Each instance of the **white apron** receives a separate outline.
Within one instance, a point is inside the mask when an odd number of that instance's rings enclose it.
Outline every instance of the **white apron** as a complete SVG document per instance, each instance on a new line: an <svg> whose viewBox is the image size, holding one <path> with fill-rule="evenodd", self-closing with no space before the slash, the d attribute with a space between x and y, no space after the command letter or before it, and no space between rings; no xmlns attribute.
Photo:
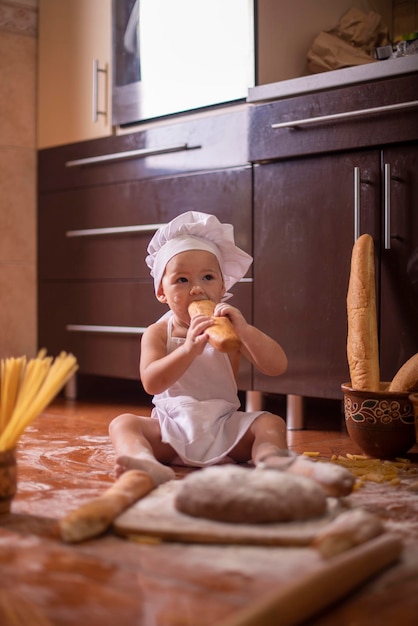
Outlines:
<svg viewBox="0 0 418 626"><path fill-rule="evenodd" d="M241 439L252 423L264 411L252 412L239 411L240 404L237 393L237 388L231 364L227 355L216 350L207 342L202 354L197 357L188 369L175 384L165 391L154 396L152 417L159 419L163 442L172 446L184 464L201 467L221 462ZM183 338L172 337L172 314L168 320L167 341L167 353L171 352L184 342Z"/></svg>

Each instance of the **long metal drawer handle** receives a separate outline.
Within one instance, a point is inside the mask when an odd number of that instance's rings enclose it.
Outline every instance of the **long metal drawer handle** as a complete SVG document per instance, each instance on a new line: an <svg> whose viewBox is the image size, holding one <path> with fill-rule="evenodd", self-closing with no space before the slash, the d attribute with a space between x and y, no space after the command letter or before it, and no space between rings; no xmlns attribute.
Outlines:
<svg viewBox="0 0 418 626"><path fill-rule="evenodd" d="M105 87L106 98L107 100L107 86L108 70L106 64L104 68L100 68L98 59L93 59L93 68L92 91L92 119L93 123L97 123L99 115L104 116L107 120L107 110L99 110L98 105L98 79L99 73L104 74L106 82L106 89Z"/></svg>
<svg viewBox="0 0 418 626"><path fill-rule="evenodd" d="M298 120L294 120L289 122L276 123L271 125L271 129L278 129L285 128L294 129L316 124L339 120L350 119L376 113L381 113L393 111L397 111L405 109L418 107L418 101L410 101L396 104L351 111L340 113Z"/></svg>
<svg viewBox="0 0 418 626"><path fill-rule="evenodd" d="M391 247L391 195L390 191L391 183L391 167L389 163L385 163L384 168L384 245L386 250L389 250Z"/></svg>
<svg viewBox="0 0 418 626"><path fill-rule="evenodd" d="M203 147L200 145L191 146L187 143L157 148L146 148L102 155L68 161L65 164L66 167L79 167L103 163L120 161L137 158L145 158L151 156L156 156L176 152L198 149Z"/></svg>
<svg viewBox="0 0 418 626"><path fill-rule="evenodd" d="M126 234L141 232L145 233L148 232L153 232L166 224L147 224L145 225L137 225L118 227L97 228L73 230L66 231L66 237L79 237L102 236Z"/></svg>
<svg viewBox="0 0 418 626"><path fill-rule="evenodd" d="M360 183L361 185L360 172L360 167L355 166L354 169L354 242L356 242L360 235L360 207L361 209L360 200L360 196L361 190Z"/></svg>
<svg viewBox="0 0 418 626"><path fill-rule="evenodd" d="M111 326L91 325L68 324L70 325L66 325L66 330L70 332L102 333L109 334L141 335L146 331L146 327Z"/></svg>

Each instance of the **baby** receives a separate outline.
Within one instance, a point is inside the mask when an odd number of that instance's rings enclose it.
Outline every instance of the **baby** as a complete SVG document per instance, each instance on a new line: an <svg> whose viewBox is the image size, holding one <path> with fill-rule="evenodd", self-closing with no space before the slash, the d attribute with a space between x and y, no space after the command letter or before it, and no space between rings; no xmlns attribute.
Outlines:
<svg viewBox="0 0 418 626"><path fill-rule="evenodd" d="M241 357L246 358L265 375L278 376L286 370L287 358L281 346L273 339L247 322L241 312L229 303L227 291L245 275L253 259L235 245L232 225L220 223L215 216L193 211L180 215L158 230L150 242L146 261L151 271L157 300L169 306L169 312L146 329L141 341L140 376L145 391L153 396L152 418L123 413L110 423L110 436L116 452L116 475L134 467L148 472L157 485L175 477L172 465L180 464L197 468L226 462L247 463L312 476L330 495L345 495L351 491L354 479L346 469L332 464L314 463L287 450L285 421L280 417L265 411L242 412L238 398L237 375ZM202 315L190 318L188 307L192 301L204 299L216 302L214 316L228 316L241 341L241 349L227 354L217 351L210 345L206 331L213 323L212 317Z"/></svg>

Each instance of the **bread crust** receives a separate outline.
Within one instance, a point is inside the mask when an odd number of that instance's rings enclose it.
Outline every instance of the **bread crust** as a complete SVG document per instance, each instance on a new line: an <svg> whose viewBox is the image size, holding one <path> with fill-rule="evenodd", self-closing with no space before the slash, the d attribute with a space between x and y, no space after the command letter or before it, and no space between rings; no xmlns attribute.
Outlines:
<svg viewBox="0 0 418 626"><path fill-rule="evenodd" d="M348 332L347 339L347 355L350 373L352 389L378 391L380 387L379 351L378 344L374 258L374 249L373 238L367 234L362 234L353 245L350 276L347 297Z"/></svg>
<svg viewBox="0 0 418 626"><path fill-rule="evenodd" d="M188 310L191 318L200 315L211 317L214 323L209 327L205 331L209 337L209 343L216 349L222 352L235 352L240 350L241 342L236 332L229 319L224 316L214 316L215 303L210 300L198 300L190 303Z"/></svg>
<svg viewBox="0 0 418 626"><path fill-rule="evenodd" d="M418 391L418 353L417 353L406 361L398 371L389 386L388 390L394 392L413 392Z"/></svg>
<svg viewBox="0 0 418 626"><path fill-rule="evenodd" d="M59 522L60 537L67 542L78 542L98 535L104 532L118 515L128 507L151 491L155 486L154 481L145 471L132 469L126 472L102 495L82 505L77 509L70 512Z"/></svg>
<svg viewBox="0 0 418 626"><path fill-rule="evenodd" d="M313 546L316 547L324 558L330 558L372 539L384 532L384 525L378 517L368 511L361 509L352 509L342 513L318 534L313 542Z"/></svg>
<svg viewBox="0 0 418 626"><path fill-rule="evenodd" d="M191 516L225 522L243 524L278 522L312 519L323 516L326 512L327 502L326 494L319 485L309 478L275 470L246 468L239 466L229 465L227 466L211 466L190 474L184 478L175 499L175 507L181 512Z"/></svg>

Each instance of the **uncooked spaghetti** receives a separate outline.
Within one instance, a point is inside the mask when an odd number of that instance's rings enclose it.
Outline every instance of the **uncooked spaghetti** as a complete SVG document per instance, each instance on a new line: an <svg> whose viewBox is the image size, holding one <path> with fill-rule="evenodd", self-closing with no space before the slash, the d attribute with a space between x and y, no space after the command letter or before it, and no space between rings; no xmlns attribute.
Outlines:
<svg viewBox="0 0 418 626"><path fill-rule="evenodd" d="M0 451L13 449L26 428L51 402L75 373L78 367L76 359L73 355L62 352L54 359L46 355L46 350L41 350L37 357L29 360L24 357L1 359L0 435Z"/></svg>

